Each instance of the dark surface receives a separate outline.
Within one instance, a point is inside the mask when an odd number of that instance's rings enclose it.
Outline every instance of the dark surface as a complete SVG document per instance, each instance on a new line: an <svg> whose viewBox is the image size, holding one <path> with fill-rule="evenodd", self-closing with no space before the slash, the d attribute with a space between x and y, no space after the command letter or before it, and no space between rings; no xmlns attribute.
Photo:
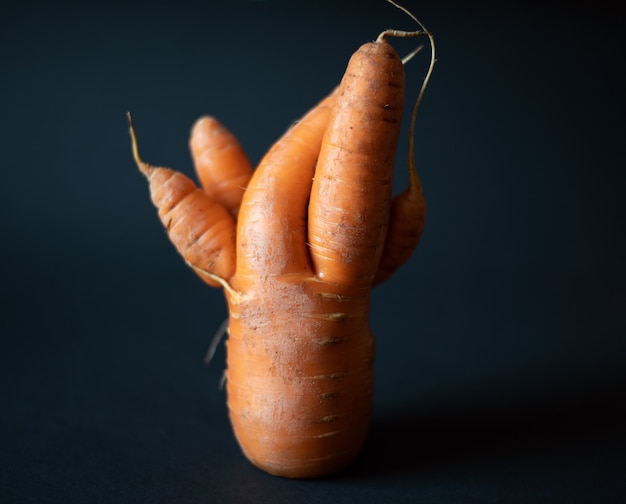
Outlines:
<svg viewBox="0 0 626 504"><path fill-rule="evenodd" d="M626 390L626 233L624 127L624 19L602 2L588 9L551 3L465 6L443 2L406 2L437 36L439 60L417 122L418 161L429 205L429 219L422 243L412 262L373 295L372 325L378 337L376 396L370 440L358 462L343 474L321 481L289 481L265 475L244 461L231 434L219 381L223 366L223 347L208 368L201 363L211 337L227 313L220 291L207 289L182 263L167 240L130 156L125 111L132 110L144 159L192 173L186 142L191 123L206 112L221 118L241 140L255 162L292 121L338 82L350 53L385 27L413 28L411 22L383 2L179 2L4 3L0 17L2 152L2 281L0 373L0 502L227 502L622 503L626 489L626 437L622 407ZM409 103L415 97L428 62L424 52L407 67ZM405 181L404 136L398 160L398 189ZM415 41L394 44L403 55Z"/></svg>

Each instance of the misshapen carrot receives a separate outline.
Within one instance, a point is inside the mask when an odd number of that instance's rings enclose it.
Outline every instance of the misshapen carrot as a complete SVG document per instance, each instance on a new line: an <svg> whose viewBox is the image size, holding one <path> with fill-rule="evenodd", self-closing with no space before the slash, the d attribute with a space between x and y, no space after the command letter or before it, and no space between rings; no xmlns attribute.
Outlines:
<svg viewBox="0 0 626 504"><path fill-rule="evenodd" d="M169 236L187 261L210 283L224 287L229 310L226 383L230 420L240 447L249 460L271 474L295 478L317 477L337 472L352 462L363 444L368 429L373 387L374 338L369 325L370 294L372 286L385 280L411 255L423 228L424 201L414 164L410 164L410 188L391 200L391 182L404 100L403 62L385 39L392 36L432 36L423 27L419 32L384 31L375 42L363 45L352 57L339 87L302 118L270 149L251 178L242 149L230 139L230 158L219 149L220 142L191 141L192 153L205 191L186 178L175 186L171 171L160 172L135 158L150 181L153 200L166 227L170 221L195 236L200 231L206 256L194 255L193 243L180 232ZM240 186L248 184L241 200ZM232 170L226 166L233 157Z"/></svg>

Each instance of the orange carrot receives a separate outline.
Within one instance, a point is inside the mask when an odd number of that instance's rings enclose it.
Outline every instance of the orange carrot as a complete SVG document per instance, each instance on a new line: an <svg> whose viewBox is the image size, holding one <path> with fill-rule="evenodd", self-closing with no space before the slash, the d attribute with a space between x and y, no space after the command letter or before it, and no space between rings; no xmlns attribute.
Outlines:
<svg viewBox="0 0 626 504"><path fill-rule="evenodd" d="M397 270L402 265L409 259L420 241L426 218L426 206L420 181L414 168L410 173L409 187L393 199L391 204L389 225L381 259L378 266L373 282L374 287L392 276Z"/></svg>
<svg viewBox="0 0 626 504"><path fill-rule="evenodd" d="M237 141L216 123L205 119L195 126L191 142L192 154L204 191L175 171L149 167L139 158L131 124L136 162L150 181L152 197L175 245L190 265L210 283L223 286L229 308L226 383L230 420L240 447L250 461L271 474L295 478L317 477L333 473L349 465L361 449L368 429L373 387L374 338L369 325L370 292L373 285L386 279L412 254L424 224L424 199L413 161L413 144L410 140L409 189L391 199L391 183L404 101L404 64L386 39L390 36L429 36L432 48L431 65L412 115L412 123L434 63L433 36L420 23L420 32L384 31L375 42L364 45L352 56L339 87L290 128L266 155L250 178L249 164Z"/></svg>
<svg viewBox="0 0 626 504"><path fill-rule="evenodd" d="M229 211L196 186L194 182L184 175L171 169L152 166L142 161L138 153L137 142L130 114L128 115L134 158L140 170L149 181L152 201L159 211L159 216L168 233L170 239L186 262L201 272L201 276L210 286L219 286L234 273L235 267L234 249L235 245L235 221Z"/></svg>
<svg viewBox="0 0 626 504"><path fill-rule="evenodd" d="M237 238L237 275L241 277L311 273L308 263L308 251L306 243L306 209L316 162L322 138L331 110L335 94L331 94L293 126L286 133L267 153L256 170L245 193L239 215Z"/></svg>
<svg viewBox="0 0 626 504"><path fill-rule="evenodd" d="M226 208L233 217L237 216L245 189L252 175L253 167L237 140L218 120L212 117L206 116L199 119L192 129L190 141L190 148L198 177L205 191L212 199Z"/></svg>
<svg viewBox="0 0 626 504"><path fill-rule="evenodd" d="M394 162L404 103L404 71L402 63L392 46L383 39L362 46L351 58L340 87L330 124L325 133L311 192L308 221L308 238L315 272L321 280L334 284L370 287L382 253L389 217Z"/></svg>

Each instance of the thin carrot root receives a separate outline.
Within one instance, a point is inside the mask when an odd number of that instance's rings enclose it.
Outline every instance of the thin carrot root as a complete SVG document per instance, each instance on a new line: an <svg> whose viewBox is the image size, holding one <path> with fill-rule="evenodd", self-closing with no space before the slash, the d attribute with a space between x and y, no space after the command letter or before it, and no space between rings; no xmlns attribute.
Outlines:
<svg viewBox="0 0 626 504"><path fill-rule="evenodd" d="M413 51L402 58L402 64L405 65L417 54L423 49L424 45L420 45L414 50Z"/></svg>
<svg viewBox="0 0 626 504"><path fill-rule="evenodd" d="M251 462L271 474L293 478L313 478L335 473L349 465L359 453L368 429L372 400L375 339L369 324L370 289L388 278L410 257L421 236L425 218L425 202L415 163L413 135L416 115L435 62L434 39L417 18L391 0L387 0L410 15L421 26L418 31L383 30L376 41L361 46L351 58L340 85L293 126L269 150L254 173L237 139L213 118L202 118L193 128L189 145L202 189L180 173L146 164L140 159L134 130L130 122L133 152L138 167L149 181L152 199L174 245L196 273L210 285L223 287L230 316L211 343L206 359L211 359L223 333L227 332L227 368L224 374L231 425L242 451ZM393 199L391 184L404 103L404 66L422 47L401 60L387 40L392 37L429 37L432 61L411 115L409 146L409 186Z"/></svg>
<svg viewBox="0 0 626 504"><path fill-rule="evenodd" d="M138 168L144 176L148 178L151 176L155 168L146 163L141 159L138 148L138 144L135 130L133 126L131 113L127 111L127 117L129 125L129 130L131 138L131 146L133 157Z"/></svg>
<svg viewBox="0 0 626 504"><path fill-rule="evenodd" d="M225 335L228 331L229 322L228 318L222 322L211 340L209 347L203 361L205 364L209 364L212 360L217 350L219 344Z"/></svg>

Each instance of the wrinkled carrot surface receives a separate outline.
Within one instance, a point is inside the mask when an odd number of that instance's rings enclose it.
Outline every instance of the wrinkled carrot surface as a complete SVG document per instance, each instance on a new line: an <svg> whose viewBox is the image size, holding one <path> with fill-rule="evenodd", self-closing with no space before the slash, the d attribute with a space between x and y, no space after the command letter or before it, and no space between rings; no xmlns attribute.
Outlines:
<svg viewBox="0 0 626 504"><path fill-rule="evenodd" d="M140 159L131 123L135 161L149 180L152 199L170 238L189 265L210 285L223 287L229 308L226 383L230 420L240 447L249 460L269 473L292 478L320 477L339 471L353 461L365 441L372 403L375 340L369 325L370 294L373 286L389 278L410 256L419 241L426 216L421 185L413 163L412 140L409 188L392 199L392 182L396 149L404 105L404 65L386 37L428 35L432 48L431 65L411 120L411 136L415 114L434 62L433 37L423 28L417 32L384 31L376 41L362 45L350 60L340 85L286 132L266 154L254 172L237 139L212 117L202 118L194 125L189 143L202 190L184 175L169 169L152 167Z"/></svg>

